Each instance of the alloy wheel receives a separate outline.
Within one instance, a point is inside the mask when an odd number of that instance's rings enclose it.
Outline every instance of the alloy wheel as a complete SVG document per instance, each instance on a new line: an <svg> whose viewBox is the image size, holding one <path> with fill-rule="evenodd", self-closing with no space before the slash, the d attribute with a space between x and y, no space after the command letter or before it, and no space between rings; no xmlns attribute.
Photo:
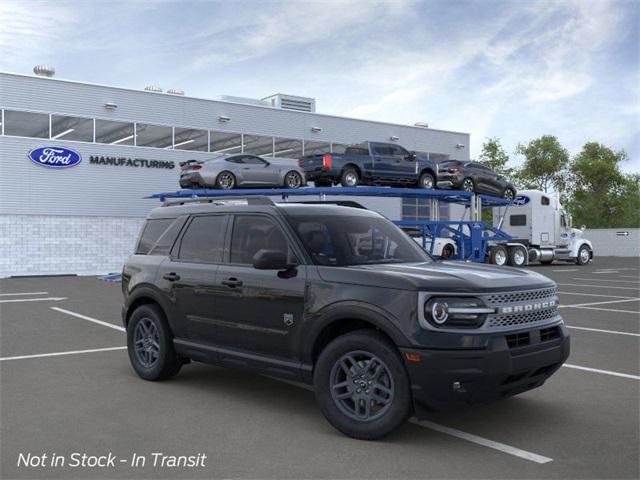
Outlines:
<svg viewBox="0 0 640 480"><path fill-rule="evenodd" d="M152 368L158 361L160 353L160 341L158 329L152 320L148 318L142 318L136 325L134 333L134 349L136 358L140 364L146 368Z"/></svg>
<svg viewBox="0 0 640 480"><path fill-rule="evenodd" d="M394 379L388 366L378 357L368 352L359 350L350 352L344 355L334 364L329 378L331 397L341 412L350 418L360 422L372 421L381 417L389 410L394 400L395 394Z"/></svg>
<svg viewBox="0 0 640 480"><path fill-rule="evenodd" d="M506 200L513 200L514 196L514 194L513 190L509 189L506 189L503 196Z"/></svg>
<svg viewBox="0 0 640 480"><path fill-rule="evenodd" d="M467 192L473 192L474 190L474 185L472 180L470 179L466 179L464 181L463 180L462 189Z"/></svg>
<svg viewBox="0 0 640 480"><path fill-rule="evenodd" d="M349 187L357 186L358 179L356 174L352 172L349 172L344 175L345 182Z"/></svg>
<svg viewBox="0 0 640 480"><path fill-rule="evenodd" d="M218 185L223 189L232 189L235 185L235 179L232 174L227 172L222 172L224 173L221 173L218 179Z"/></svg>
<svg viewBox="0 0 640 480"><path fill-rule="evenodd" d="M292 189L296 189L300 187L302 183L302 180L300 176L297 172L289 172L286 177L286 183L287 187Z"/></svg>

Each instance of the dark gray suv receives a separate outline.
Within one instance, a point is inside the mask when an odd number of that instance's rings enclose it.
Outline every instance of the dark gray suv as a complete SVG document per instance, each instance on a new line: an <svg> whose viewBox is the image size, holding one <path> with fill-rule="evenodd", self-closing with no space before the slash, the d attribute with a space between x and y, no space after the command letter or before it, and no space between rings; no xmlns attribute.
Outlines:
<svg viewBox="0 0 640 480"><path fill-rule="evenodd" d="M154 209L146 221L135 254L128 259L123 272L123 319L127 332L129 357L138 376L151 381L173 377L186 362L197 361L251 370L313 385L320 408L333 427L354 438L375 439L391 433L413 414L497 400L538 387L560 367L569 355L569 338L558 311L556 286L552 281L536 273L518 269L434 260L389 220L368 210L333 205L275 204L263 196L244 199L181 201Z"/></svg>

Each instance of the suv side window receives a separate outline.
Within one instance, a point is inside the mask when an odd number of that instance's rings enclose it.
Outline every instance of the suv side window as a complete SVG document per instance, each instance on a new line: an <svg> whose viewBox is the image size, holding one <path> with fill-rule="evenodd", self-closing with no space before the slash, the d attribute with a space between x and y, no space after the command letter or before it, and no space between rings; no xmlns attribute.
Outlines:
<svg viewBox="0 0 640 480"><path fill-rule="evenodd" d="M228 217L225 215L207 215L203 216L195 216L188 225L186 231L182 237L178 254L178 258L184 261L204 263L220 263L222 260L222 256L224 248L224 242Z"/></svg>
<svg viewBox="0 0 640 480"><path fill-rule="evenodd" d="M169 218L167 219L151 219L146 222L139 240L135 253L144 255L148 254L151 249L161 236L174 221L174 218Z"/></svg>
<svg viewBox="0 0 640 480"><path fill-rule="evenodd" d="M391 155L394 156L404 158L408 156L409 156L409 152L402 147L400 146L389 146L390 152L391 150Z"/></svg>
<svg viewBox="0 0 640 480"><path fill-rule="evenodd" d="M251 265L255 254L261 249L274 250L279 250L285 252L292 263L298 263L292 253L289 247L289 243L281 227L272 220L267 217L258 215L236 215L233 224L231 240L230 263L243 264Z"/></svg>

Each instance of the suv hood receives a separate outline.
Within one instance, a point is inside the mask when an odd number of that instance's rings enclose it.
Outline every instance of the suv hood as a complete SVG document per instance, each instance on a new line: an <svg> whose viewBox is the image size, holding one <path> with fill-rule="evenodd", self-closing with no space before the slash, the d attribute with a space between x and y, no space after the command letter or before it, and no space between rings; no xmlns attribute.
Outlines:
<svg viewBox="0 0 640 480"><path fill-rule="evenodd" d="M452 261L443 261L431 263L390 264L382 264L342 267L318 267L320 275L325 281L410 290L421 290L449 292L474 293L542 288L555 285L553 281L544 276L532 271L508 267Z"/></svg>

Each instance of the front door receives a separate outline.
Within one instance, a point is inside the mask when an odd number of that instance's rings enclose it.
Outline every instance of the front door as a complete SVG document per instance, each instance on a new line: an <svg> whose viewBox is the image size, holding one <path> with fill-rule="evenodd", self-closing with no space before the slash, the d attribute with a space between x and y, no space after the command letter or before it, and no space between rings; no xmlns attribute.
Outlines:
<svg viewBox="0 0 640 480"><path fill-rule="evenodd" d="M225 263L221 264L216 278L216 341L222 348L249 352L267 357L286 359L291 357L293 332L302 323L306 278L306 267L301 265L285 273L274 270L257 270L252 265L254 255L261 249L280 250L287 253L291 263L299 263L291 247L290 239L282 226L275 218L257 214L238 214L234 216L229 249Z"/></svg>
<svg viewBox="0 0 640 480"><path fill-rule="evenodd" d="M278 182L276 169L270 167L269 163L260 157L252 155L244 155L242 158L242 176L245 184L260 185L276 185Z"/></svg>

